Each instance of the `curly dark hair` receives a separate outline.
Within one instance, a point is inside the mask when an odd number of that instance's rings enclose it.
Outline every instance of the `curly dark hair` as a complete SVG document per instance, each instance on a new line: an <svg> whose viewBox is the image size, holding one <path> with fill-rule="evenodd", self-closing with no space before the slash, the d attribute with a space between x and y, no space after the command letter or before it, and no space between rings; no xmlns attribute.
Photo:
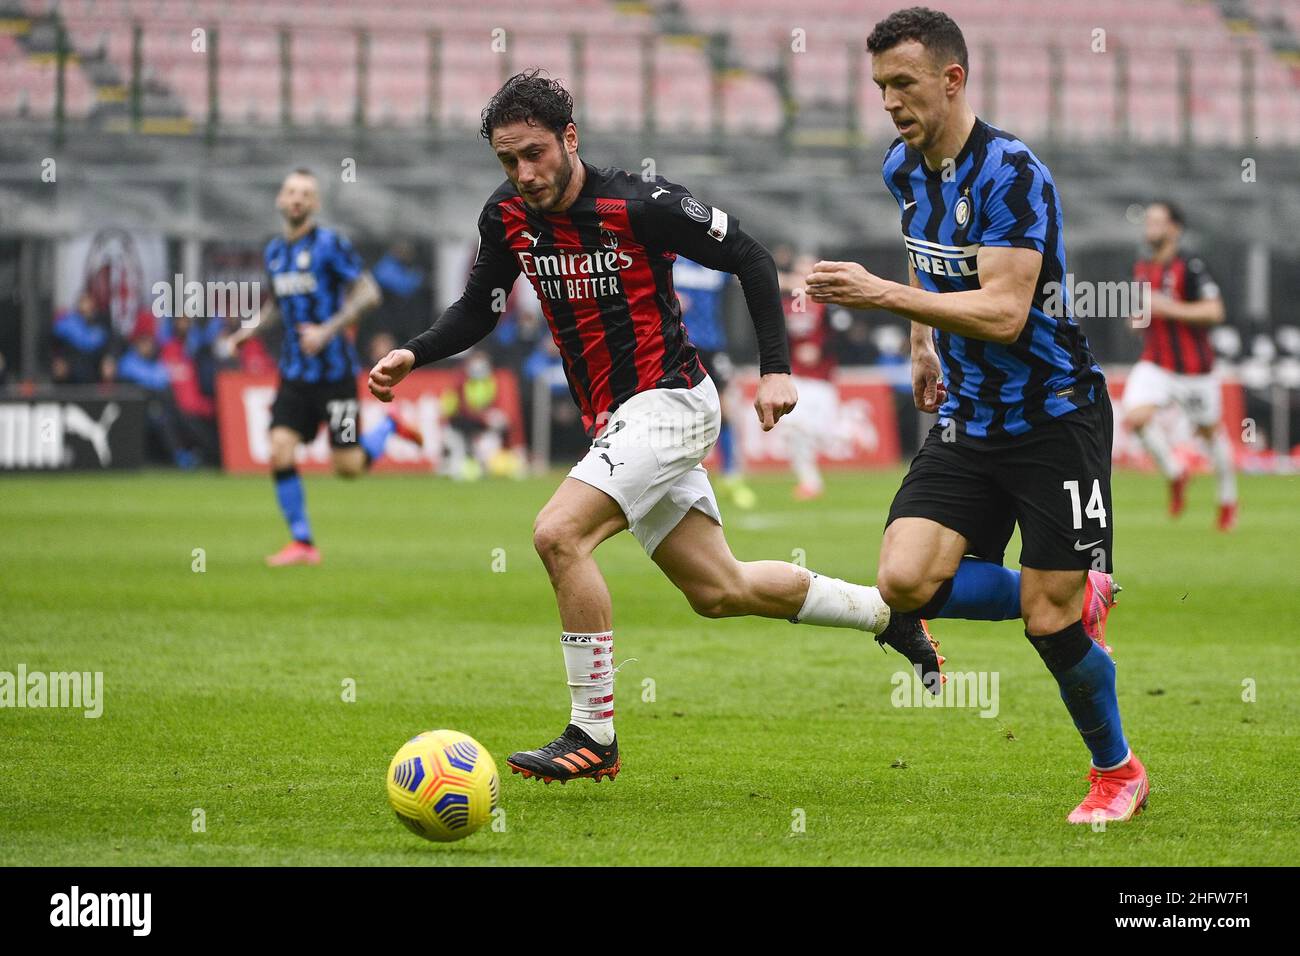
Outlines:
<svg viewBox="0 0 1300 956"><path fill-rule="evenodd" d="M875 25L867 40L867 50L873 54L880 53L907 41L918 41L940 64L959 63L969 78L968 52L963 34L953 19L945 13L924 7L912 7L896 11Z"/></svg>
<svg viewBox="0 0 1300 956"><path fill-rule="evenodd" d="M573 119L573 97L558 81L542 77L540 68L516 74L508 79L492 98L482 112L481 136L489 141L495 127L522 121L529 121L550 129L560 138Z"/></svg>

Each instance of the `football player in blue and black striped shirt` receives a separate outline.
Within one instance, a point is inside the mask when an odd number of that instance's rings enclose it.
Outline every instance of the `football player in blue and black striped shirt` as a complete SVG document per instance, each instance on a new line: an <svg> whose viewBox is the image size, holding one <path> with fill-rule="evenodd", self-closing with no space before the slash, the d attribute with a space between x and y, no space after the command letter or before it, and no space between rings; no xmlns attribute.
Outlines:
<svg viewBox="0 0 1300 956"><path fill-rule="evenodd" d="M347 330L381 301L380 290L348 240L334 230L316 224L320 193L315 175L305 168L294 170L283 182L275 203L285 222L283 234L272 239L265 249L265 266L272 285L272 296L255 323L238 331L228 341L232 347L279 321L285 326L278 364L280 381L272 409L270 455L278 502L292 536L290 543L266 560L270 566L319 563L320 554L312 539L296 457L300 444L312 441L323 423L329 430L335 472L344 477L358 476L382 455L388 438L395 433L419 445L420 433L391 414L364 435L360 433L357 379L359 366L355 348Z"/></svg>
<svg viewBox="0 0 1300 956"><path fill-rule="evenodd" d="M1122 734L1113 663L1098 632L1089 633L1079 607L1101 583L1109 594L1113 526L1110 489L1112 414L1105 379L1070 311L1067 296L1050 296L1066 274L1061 202L1049 170L1021 140L976 118L966 99L968 60L962 31L946 14L911 7L878 22L868 40L873 78L900 135L886 152L882 175L899 208L911 279L908 285L883 280L855 263L820 262L808 278L809 293L818 301L889 310L912 320L913 383L918 408L940 414L891 506L880 558L878 588L895 615L954 616L954 608L1002 600L1007 586L1017 586L1026 635L1058 682L1062 698L1092 757L1089 794L1067 819L1076 823L1128 820L1146 804L1147 774ZM1023 540L1019 578L1001 566L1006 545L1017 523Z"/></svg>

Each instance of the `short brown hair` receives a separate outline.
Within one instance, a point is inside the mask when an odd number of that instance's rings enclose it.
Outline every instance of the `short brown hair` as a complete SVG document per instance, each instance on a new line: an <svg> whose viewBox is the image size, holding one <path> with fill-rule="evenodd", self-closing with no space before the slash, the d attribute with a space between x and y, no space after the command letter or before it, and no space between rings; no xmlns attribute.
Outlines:
<svg viewBox="0 0 1300 956"><path fill-rule="evenodd" d="M867 50L873 54L881 53L907 41L917 41L934 57L945 63L954 62L960 65L969 78L968 52L963 34L953 19L945 13L924 7L912 7L896 11L875 25L867 40Z"/></svg>

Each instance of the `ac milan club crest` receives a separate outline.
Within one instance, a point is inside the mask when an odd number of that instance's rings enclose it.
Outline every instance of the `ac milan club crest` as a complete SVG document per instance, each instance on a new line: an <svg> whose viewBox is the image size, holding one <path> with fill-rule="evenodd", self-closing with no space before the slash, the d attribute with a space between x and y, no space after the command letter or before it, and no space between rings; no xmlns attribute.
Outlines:
<svg viewBox="0 0 1300 956"><path fill-rule="evenodd" d="M143 268L140 254L130 234L120 229L105 229L96 234L91 241L84 266L85 286L99 304L107 306L113 326L123 335L131 335L137 314L144 305Z"/></svg>

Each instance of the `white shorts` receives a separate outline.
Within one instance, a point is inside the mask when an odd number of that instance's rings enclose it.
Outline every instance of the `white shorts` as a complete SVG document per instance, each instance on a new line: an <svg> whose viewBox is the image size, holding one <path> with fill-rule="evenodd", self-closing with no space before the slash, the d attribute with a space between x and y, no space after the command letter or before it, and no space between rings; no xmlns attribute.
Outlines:
<svg viewBox="0 0 1300 956"><path fill-rule="evenodd" d="M612 413L608 423L585 456L569 471L569 476L605 492L619 504L634 535L650 556L693 507L721 524L721 514L702 462L718 438L721 421L720 401L713 381L707 377L692 389L650 389L628 398Z"/></svg>
<svg viewBox="0 0 1300 956"><path fill-rule="evenodd" d="M1126 381L1121 401L1121 410L1150 405L1160 407L1173 403L1178 404L1195 427L1215 426L1221 418L1221 393L1220 384L1215 374L1189 375L1174 373L1150 361L1139 361L1131 370Z"/></svg>
<svg viewBox="0 0 1300 956"><path fill-rule="evenodd" d="M781 419L781 425L788 431L795 430L819 443L829 441L833 436L839 411L839 393L834 383L824 379L795 376L793 382L797 390L798 400L794 409Z"/></svg>

